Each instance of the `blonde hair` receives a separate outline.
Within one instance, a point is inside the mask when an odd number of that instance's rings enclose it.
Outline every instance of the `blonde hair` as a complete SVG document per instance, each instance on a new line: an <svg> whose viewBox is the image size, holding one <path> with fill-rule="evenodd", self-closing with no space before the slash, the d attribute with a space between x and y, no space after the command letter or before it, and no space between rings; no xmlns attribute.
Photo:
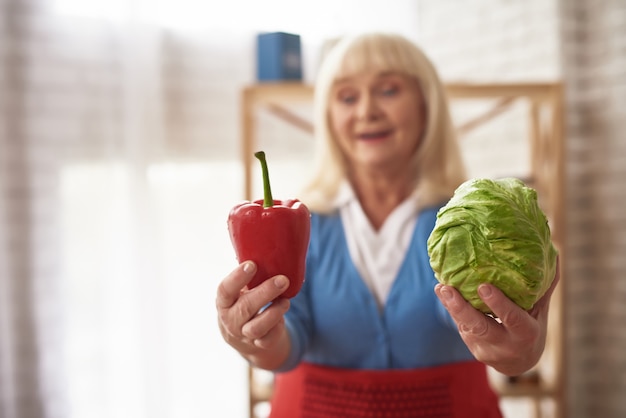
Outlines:
<svg viewBox="0 0 626 418"><path fill-rule="evenodd" d="M443 203L451 197L456 187L465 180L465 170L448 106L448 102L443 86L433 65L423 52L413 43L399 34L371 33L341 39L327 54L318 72L314 96L314 117L316 153L312 176L299 197L312 211L324 213L333 210L333 202L340 185L346 177L346 165L331 131L328 108L332 86L338 77L367 70L398 72L415 78L419 83L426 108L426 125L420 145L413 158L414 188L420 207Z"/></svg>

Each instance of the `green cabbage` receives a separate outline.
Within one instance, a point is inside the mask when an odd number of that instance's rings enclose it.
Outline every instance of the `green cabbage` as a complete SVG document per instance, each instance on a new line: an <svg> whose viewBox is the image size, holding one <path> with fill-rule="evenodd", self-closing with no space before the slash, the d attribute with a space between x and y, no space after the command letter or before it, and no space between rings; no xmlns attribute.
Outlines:
<svg viewBox="0 0 626 418"><path fill-rule="evenodd" d="M439 210L435 226L428 240L428 251L431 266L438 281L454 287L477 309L486 313L492 313L476 293L480 283L491 283L504 292L508 297L525 310L530 309L547 290L555 277L557 252L553 245L547 219L537 203L537 192L516 178L506 178L498 180L472 179L459 186L448 203Z"/></svg>

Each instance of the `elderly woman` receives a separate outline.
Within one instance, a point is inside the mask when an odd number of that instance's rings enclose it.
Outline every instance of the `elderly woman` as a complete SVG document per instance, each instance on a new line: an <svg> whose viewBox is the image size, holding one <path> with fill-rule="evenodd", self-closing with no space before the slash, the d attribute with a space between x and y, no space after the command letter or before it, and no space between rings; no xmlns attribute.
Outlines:
<svg viewBox="0 0 626 418"><path fill-rule="evenodd" d="M311 177L299 198L311 209L311 239L307 255L306 280L299 295L290 300L279 297L288 285L288 278L279 275L250 290L245 287L255 272L255 263L246 260L220 283L216 302L223 339L254 366L277 372L271 417L501 417L497 398L488 383L486 365L509 375L518 375L535 365L544 349L550 290L529 312L523 310L491 285L481 285L478 293L500 320L473 309L454 288L438 284L428 260L427 240L435 224L437 211L466 178L442 83L432 63L416 45L399 35L374 33L342 39L328 54L319 72L315 93L316 163Z"/></svg>

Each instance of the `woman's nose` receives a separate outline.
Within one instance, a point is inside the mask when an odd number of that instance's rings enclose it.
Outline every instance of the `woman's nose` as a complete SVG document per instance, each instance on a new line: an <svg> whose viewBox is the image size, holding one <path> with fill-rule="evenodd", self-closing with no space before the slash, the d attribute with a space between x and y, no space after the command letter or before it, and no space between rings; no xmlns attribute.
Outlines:
<svg viewBox="0 0 626 418"><path fill-rule="evenodd" d="M374 97L369 94L365 94L367 95L363 95L357 107L357 115L360 119L364 119L369 120L379 117L381 112L379 107Z"/></svg>

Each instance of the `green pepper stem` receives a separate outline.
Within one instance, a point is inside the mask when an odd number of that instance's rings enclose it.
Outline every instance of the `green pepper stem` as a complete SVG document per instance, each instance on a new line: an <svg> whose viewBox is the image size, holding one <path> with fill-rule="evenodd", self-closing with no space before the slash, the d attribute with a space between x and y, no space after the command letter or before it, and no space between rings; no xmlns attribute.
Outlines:
<svg viewBox="0 0 626 418"><path fill-rule="evenodd" d="M273 206L273 199L271 191L269 176L268 168L264 151L258 151L253 155L261 162L263 184L264 196L264 200L263 207L267 208Z"/></svg>

